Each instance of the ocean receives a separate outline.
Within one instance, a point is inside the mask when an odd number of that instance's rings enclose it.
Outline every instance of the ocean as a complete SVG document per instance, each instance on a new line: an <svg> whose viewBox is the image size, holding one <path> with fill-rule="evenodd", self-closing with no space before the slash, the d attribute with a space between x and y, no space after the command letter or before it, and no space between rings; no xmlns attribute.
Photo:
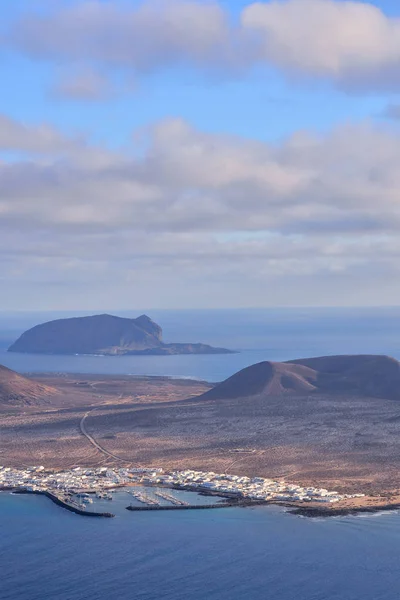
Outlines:
<svg viewBox="0 0 400 600"><path fill-rule="evenodd" d="M400 359L400 307L387 308L325 308L226 310L170 311L150 311L149 315L163 326L165 342L201 342L237 350L237 355L169 356L165 357L149 356L113 357L91 356L48 356L7 353L6 349L25 329L49 319L76 315L72 313L0 313L0 363L20 372L65 372L106 374L161 375L176 377L187 377L215 382L223 380L242 368L264 360L280 361L322 355L367 353L376 354L389 354ZM119 312L120 316L138 316L141 310L133 313Z"/></svg>
<svg viewBox="0 0 400 600"><path fill-rule="evenodd" d="M400 517L396 513L364 517L351 517L312 520L291 515L276 507L244 509L230 508L220 510L147 513L132 513L128 511L112 519L83 518L53 505L48 499L31 496L18 496L2 493L0 497L0 563L1 567L0 600L112 600L362 600L397 600L399 596L400 564L397 556L400 543Z"/></svg>
<svg viewBox="0 0 400 600"><path fill-rule="evenodd" d="M114 519L93 519L77 516L54 505L46 498L1 493L0 498L0 600L129 600L397 600L399 596L400 566L397 555L400 544L400 516L397 512L373 515L313 520L288 514L276 507L149 513L133 513L120 509ZM174 376L219 381L246 366L262 360L280 360L317 355L347 353L382 353L400 358L400 308L386 309L297 309L238 311L161 311L150 315L164 325L166 341L199 341L239 349L239 354L211 356L137 357L45 356L7 354L6 348L25 328L57 314L0 315L0 363L22 372L67 372Z"/></svg>

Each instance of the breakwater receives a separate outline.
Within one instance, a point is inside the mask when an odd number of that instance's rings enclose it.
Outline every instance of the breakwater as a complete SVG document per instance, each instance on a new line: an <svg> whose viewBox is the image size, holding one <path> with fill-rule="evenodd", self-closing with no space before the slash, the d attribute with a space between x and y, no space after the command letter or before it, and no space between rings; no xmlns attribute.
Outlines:
<svg viewBox="0 0 400 600"><path fill-rule="evenodd" d="M238 503L215 503L217 504L199 505L175 505L171 506L159 505L137 506L133 506L131 505L126 508L131 511L162 511L185 510L194 510L224 508L230 506L238 506Z"/></svg>
<svg viewBox="0 0 400 600"><path fill-rule="evenodd" d="M166 505L159 505L137 506L131 505L125 508L130 511L160 511L192 510L213 509L217 509L233 507L251 507L264 505L268 503L264 501L253 501L234 499L227 500L216 503L199 505L188 505L190 504L168 506Z"/></svg>
<svg viewBox="0 0 400 600"><path fill-rule="evenodd" d="M217 497L226 499L234 501L239 501L238 494L233 492L219 491L207 489L201 486L197 486L180 484L170 484L166 485L158 485L155 487L165 487L169 489L173 489L179 491L187 491L196 493L202 496L213 497Z"/></svg>
<svg viewBox="0 0 400 600"><path fill-rule="evenodd" d="M82 516L93 517L113 518L115 515L111 513L107 512L96 512L83 510L71 504L65 500L52 493L48 491L34 490L26 490L14 489L12 493L18 494L22 494L41 495L46 497L59 506L69 511Z"/></svg>

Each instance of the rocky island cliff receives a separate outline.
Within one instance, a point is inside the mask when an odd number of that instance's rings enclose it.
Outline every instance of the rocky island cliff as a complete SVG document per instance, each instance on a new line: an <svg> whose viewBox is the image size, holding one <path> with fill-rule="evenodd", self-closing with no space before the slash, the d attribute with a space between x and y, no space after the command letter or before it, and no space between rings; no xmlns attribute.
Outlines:
<svg viewBox="0 0 400 600"><path fill-rule="evenodd" d="M36 326L23 333L17 341L7 351L12 352L42 354L65 354L132 355L165 355L188 354L227 354L233 351L222 348L217 348L201 343L163 343L161 327L146 315L133 319L104 314L99 315L61 319L44 323Z"/></svg>

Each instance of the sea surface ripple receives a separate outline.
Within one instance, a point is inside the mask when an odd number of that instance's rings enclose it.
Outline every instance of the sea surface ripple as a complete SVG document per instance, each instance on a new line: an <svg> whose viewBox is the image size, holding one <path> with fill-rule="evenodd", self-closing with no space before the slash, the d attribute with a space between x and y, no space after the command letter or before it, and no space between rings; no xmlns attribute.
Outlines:
<svg viewBox="0 0 400 600"><path fill-rule="evenodd" d="M61 509L44 498L2 493L0 497L0 530L1 600L41 600L48 598L62 600L103 600L114 598L122 600L244 600L268 599L291 600L398 600L400 569L397 552L400 546L400 518L396 513L370 518L354 517L312 520L293 516L275 507L162 513L120 513L113 519L91 519L77 516Z"/></svg>

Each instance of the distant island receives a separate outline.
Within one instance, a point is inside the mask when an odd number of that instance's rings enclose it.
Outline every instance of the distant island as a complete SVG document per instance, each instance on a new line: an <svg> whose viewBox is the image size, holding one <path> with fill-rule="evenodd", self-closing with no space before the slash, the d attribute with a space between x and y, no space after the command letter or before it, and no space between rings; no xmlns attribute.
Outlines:
<svg viewBox="0 0 400 600"><path fill-rule="evenodd" d="M36 326L23 333L16 342L9 347L8 351L22 353L70 355L78 354L113 355L169 355L192 354L229 354L235 352L224 348L217 348L201 343L163 343L161 327L145 314L135 319L124 318L106 314L90 316L61 319L47 322Z"/></svg>

